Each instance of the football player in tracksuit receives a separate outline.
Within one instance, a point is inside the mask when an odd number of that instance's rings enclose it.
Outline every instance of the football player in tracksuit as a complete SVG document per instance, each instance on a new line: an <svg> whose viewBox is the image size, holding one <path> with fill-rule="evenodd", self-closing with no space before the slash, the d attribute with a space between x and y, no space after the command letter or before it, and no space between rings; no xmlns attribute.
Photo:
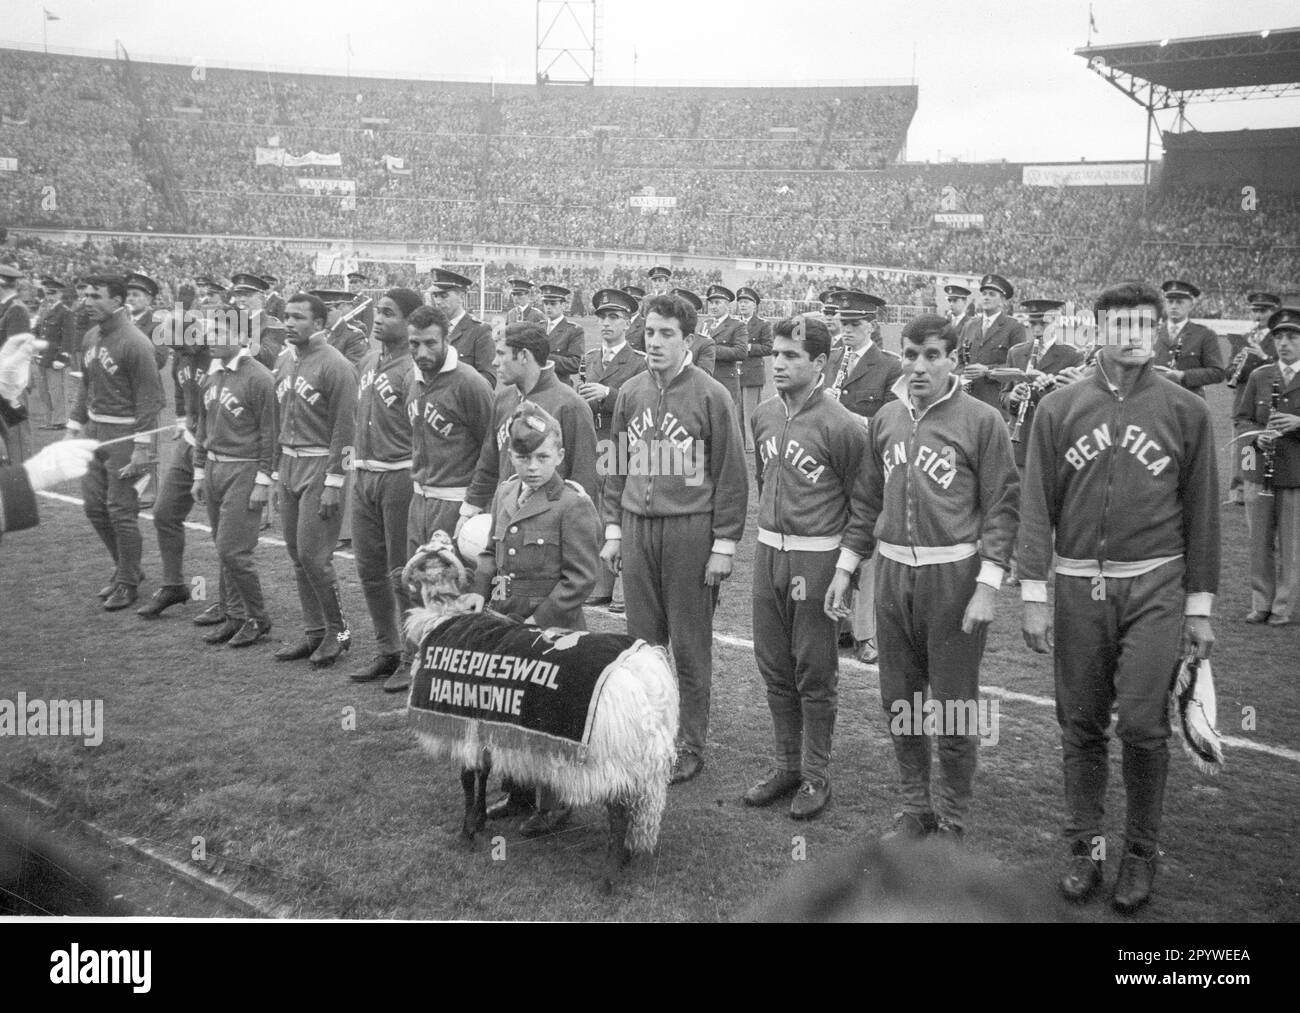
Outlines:
<svg viewBox="0 0 1300 1013"><path fill-rule="evenodd" d="M867 431L836 398L826 396L823 374L831 343L830 333L819 319L789 318L777 324L774 334L774 381L779 395L760 404L752 419L759 493L758 542L755 550L752 612L756 663L764 680L775 731L777 766L742 796L747 805L767 805L794 792L790 816L802 820L817 816L830 800L829 764L836 711L838 664L836 624L824 613L824 597L834 573L858 470L867 447Z"/></svg>
<svg viewBox="0 0 1300 1013"><path fill-rule="evenodd" d="M219 607L222 623L204 637L205 643L240 648L250 646L270 634L271 625L255 560L262 515L270 495L272 463L277 439L277 406L274 375L251 353L252 334L240 334L218 319L214 332L215 342L200 393L195 435L192 499L206 507L220 566Z"/></svg>
<svg viewBox="0 0 1300 1013"><path fill-rule="evenodd" d="M599 322L601 346L586 353L583 360L585 379L576 389L592 408L598 446L610 446L610 425L619 390L633 376L645 370L645 354L632 348L626 337L630 316L636 312L639 304L634 297L619 289L601 289L592 296L593 311ZM603 565L599 570L593 596L586 604L593 606L608 605L611 612L622 613L624 609L621 581ZM603 494L605 475L597 474L597 503Z"/></svg>
<svg viewBox="0 0 1300 1013"><path fill-rule="evenodd" d="M1010 561L1017 525L1018 483L1008 432L1000 410L964 392L955 374L957 334L945 318L927 314L910 321L903 330L903 375L896 391L900 400L884 405L870 424L868 451L853 496L850 522L826 603L828 615L840 619L849 613L847 595L853 570L877 545L876 599L881 694L900 771L905 806L893 834L911 839L935 833L958 842L963 835L976 764L977 738L973 729L944 721L938 735L939 774L933 799L930 789L931 745L914 713L926 690L947 717L973 712L979 698L979 668L999 586Z"/></svg>
<svg viewBox="0 0 1300 1013"><path fill-rule="evenodd" d="M1019 547L1024 640L1042 654L1052 648L1051 626L1055 626L1055 687L1063 750L1067 835L1072 859L1059 887L1069 900L1086 901L1102 882L1105 845L1103 821L1108 769L1108 733L1116 704L1127 810L1125 844L1112 904L1122 912L1132 912L1148 901L1156 869L1158 836L1169 757L1169 694L1180 656L1207 657L1213 641L1210 614L1219 576L1220 542L1216 455L1210 413L1201 395L1159 376L1152 357L1163 302L1154 287L1133 281L1104 290L1094 304L1100 331L1097 367L1092 374L1041 401L1033 426L1024 481ZM1055 614L1049 619L1045 581L1055 564Z"/></svg>
<svg viewBox="0 0 1300 1013"><path fill-rule="evenodd" d="M282 648L273 655L278 662L308 658L314 668L332 665L350 647L351 636L343 611L332 560L339 533L345 477L345 454L352 451L358 376L349 361L327 341L325 305L316 297L302 292L289 300L286 307L289 345L276 370L276 394L279 405L280 429L273 472L272 501L281 510L286 546L293 564L306 627L304 640Z"/></svg>
<svg viewBox="0 0 1300 1013"><path fill-rule="evenodd" d="M85 338L82 353L82 375L66 438L82 436L102 442L134 436L99 449L82 482L84 512L114 559L115 571L111 582L99 592L106 611L118 611L134 604L142 577L140 566L142 539L138 523L139 497L135 482L150 471L155 459L156 435L143 435L154 430L165 399L152 342L133 325L126 303L126 280L115 277L91 278L87 304L94 325Z"/></svg>
<svg viewBox="0 0 1300 1013"><path fill-rule="evenodd" d="M692 364L687 343L697 321L694 306L677 294L653 296L647 303L646 349L647 371L630 379L619 392L610 429L612 440L621 447L626 440L628 457L606 479L602 508L606 540L600 556L614 572L622 571L626 596L628 633L655 645L671 644L680 688L679 750L671 782L689 781L703 768L711 688L712 619L719 586L731 574L736 544L743 532L749 492L737 409L725 387Z"/></svg>
<svg viewBox="0 0 1300 1013"><path fill-rule="evenodd" d="M587 630L582 606L594 586L598 568L599 522L596 507L579 484L561 478L556 468L564 456L559 422L530 401L521 402L509 426L509 450L516 473L501 483L492 501L492 532L487 549L478 557L471 600L480 610L487 599L495 611L520 617L537 626ZM569 820L572 808L560 805L554 792L543 787L536 792L536 812L519 827L524 836L532 837L559 831ZM506 789L517 795L520 786L505 782Z"/></svg>
<svg viewBox="0 0 1300 1013"><path fill-rule="evenodd" d="M350 676L353 681L367 682L391 676L399 670L402 650L399 603L390 575L407 561L407 529L412 491L412 427L406 408L415 377L407 324L408 316L424 303L420 294L408 288L392 288L379 301L373 333L380 343L380 350L369 352L360 362L357 401L355 408L351 533L358 576L374 628L378 654L365 669Z"/></svg>
<svg viewBox="0 0 1300 1013"><path fill-rule="evenodd" d="M156 619L169 607L187 602L190 597L190 589L183 570L185 539L184 523L195 503L191 492L194 482L194 452L199 417L202 411L201 394L212 356L208 345L202 341L176 345L171 360L179 445L173 448L168 468L163 476L153 514L163 572L162 585L136 613L146 619ZM197 626L218 625L226 618L222 602L218 600L194 619Z"/></svg>

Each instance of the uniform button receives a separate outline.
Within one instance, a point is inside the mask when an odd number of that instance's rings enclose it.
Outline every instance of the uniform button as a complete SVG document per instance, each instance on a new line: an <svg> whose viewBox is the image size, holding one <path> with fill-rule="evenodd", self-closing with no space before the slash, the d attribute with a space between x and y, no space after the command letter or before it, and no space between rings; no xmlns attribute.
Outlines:
<svg viewBox="0 0 1300 1013"><path fill-rule="evenodd" d="M542 538L538 538L537 540L537 544L540 545L544 544L544 539Z"/></svg>
<svg viewBox="0 0 1300 1013"><path fill-rule="evenodd" d="M513 534L518 532L518 528L517 526L513 526L509 528L509 533Z"/></svg>
<svg viewBox="0 0 1300 1013"><path fill-rule="evenodd" d="M512 556L516 554L516 550L514 548L510 548L509 550L508 548L508 555Z"/></svg>

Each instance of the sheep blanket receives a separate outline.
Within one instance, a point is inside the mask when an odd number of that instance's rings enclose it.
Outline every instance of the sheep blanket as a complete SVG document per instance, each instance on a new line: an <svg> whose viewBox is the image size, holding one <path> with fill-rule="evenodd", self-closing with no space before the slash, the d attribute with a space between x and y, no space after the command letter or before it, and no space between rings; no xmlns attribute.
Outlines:
<svg viewBox="0 0 1300 1013"><path fill-rule="evenodd" d="M605 681L625 657L645 645L643 641L624 635L541 629L495 613L487 612L455 616L441 623L423 639L414 663L408 710L415 728L451 742L475 737L486 748L531 749L580 763L585 759L594 717Z"/></svg>

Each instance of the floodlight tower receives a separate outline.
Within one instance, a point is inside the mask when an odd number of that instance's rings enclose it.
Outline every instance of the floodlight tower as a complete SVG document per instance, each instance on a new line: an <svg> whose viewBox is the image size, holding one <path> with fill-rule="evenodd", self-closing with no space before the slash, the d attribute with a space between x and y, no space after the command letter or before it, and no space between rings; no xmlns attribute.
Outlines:
<svg viewBox="0 0 1300 1013"><path fill-rule="evenodd" d="M538 84L594 85L598 64L598 44L601 27L601 18L597 0L536 0L536 80Z"/></svg>

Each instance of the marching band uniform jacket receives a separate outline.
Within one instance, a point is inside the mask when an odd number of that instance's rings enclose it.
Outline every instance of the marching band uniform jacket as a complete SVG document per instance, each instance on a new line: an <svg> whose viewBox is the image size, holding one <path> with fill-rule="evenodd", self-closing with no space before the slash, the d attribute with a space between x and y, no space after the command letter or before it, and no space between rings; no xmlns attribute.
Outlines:
<svg viewBox="0 0 1300 1013"><path fill-rule="evenodd" d="M528 322L540 324L544 327L546 323L546 317L537 307L530 305L522 309L512 306L506 314L506 325L523 322Z"/></svg>
<svg viewBox="0 0 1300 1013"><path fill-rule="evenodd" d="M281 358L276 374L276 397L280 407L280 431L275 450L274 471L278 472L284 449L327 449L326 486L343 487L344 479L343 448L353 446L355 408L357 401L357 376L354 369L337 349L325 341L301 351L294 345L289 345Z"/></svg>
<svg viewBox="0 0 1300 1013"><path fill-rule="evenodd" d="M464 310L448 335L448 343L458 351L459 360L477 371L487 382L490 389L495 389L497 384L495 365L496 349L490 325L479 322Z"/></svg>
<svg viewBox="0 0 1300 1013"><path fill-rule="evenodd" d="M1241 431L1266 427L1270 413L1271 389L1274 381L1280 381L1280 369L1278 363L1270 363L1254 370L1244 387L1234 420ZM1292 431L1275 440L1274 472L1273 485L1277 488L1300 488L1300 431ZM1277 411L1289 414L1300 414L1300 372L1296 372L1289 385L1282 388ZM1256 465L1254 469L1243 469L1246 479L1255 482L1261 482L1261 452L1256 439ZM1292 369L1300 370L1299 362Z"/></svg>
<svg viewBox="0 0 1300 1013"><path fill-rule="evenodd" d="M25 305L14 294L0 304L0 345L3 345L10 335L23 333L29 333L31 329L30 315Z"/></svg>
<svg viewBox="0 0 1300 1013"><path fill-rule="evenodd" d="M756 313L744 322L747 332L747 357L741 364L740 387L763 387L766 382L766 372L765 359L772 355L773 339L772 325Z"/></svg>
<svg viewBox="0 0 1300 1013"><path fill-rule="evenodd" d="M840 403L853 414L867 418L873 417L884 404L897 399L893 389L902 374L901 358L880 348L879 344L873 341L872 345L858 357L841 390ZM823 374L827 392L833 386L848 349L846 344L832 350Z"/></svg>
<svg viewBox="0 0 1300 1013"><path fill-rule="evenodd" d="M341 353L352 366L359 371L361 362L370 351L370 346L367 333L349 324L328 328L328 343Z"/></svg>
<svg viewBox="0 0 1300 1013"><path fill-rule="evenodd" d="M169 349L166 344L154 341L154 331L157 321L152 308L147 308L139 313L132 315L132 321L134 325L150 342L153 352L157 369L162 370L167 361Z"/></svg>
<svg viewBox="0 0 1300 1013"><path fill-rule="evenodd" d="M1037 365L1038 370L1045 373L1055 374L1064 369L1079 365L1083 360L1083 354L1076 349L1057 341L1040 355ZM1023 469L1033 420L1037 407L1036 399L1031 400L1021 432L1021 439L1012 445L1017 466ZM1023 371L1027 368L1032 345L1032 340L1013 347L1008 354L1006 365ZM1002 406L1012 422L1019 412L1019 403L1012 409L1011 394L1016 382L1009 381L1003 386Z"/></svg>
<svg viewBox="0 0 1300 1013"><path fill-rule="evenodd" d="M474 578L474 592L484 595L486 607L507 614L521 615L543 628L558 627L573 630L586 630L582 606L594 589L599 562L599 523L595 506L578 484L561 479L558 471L519 506L520 479L514 475L501 484L492 503L492 536L488 549L479 555Z"/></svg>
<svg viewBox="0 0 1300 1013"><path fill-rule="evenodd" d="M430 381L416 368L406 412L413 430L412 439L413 452L412 477L416 485L446 489L468 489L474 476L478 458L487 439L493 436L493 393L479 373L461 361L452 346L440 371Z"/></svg>
<svg viewBox="0 0 1300 1013"><path fill-rule="evenodd" d="M711 324L709 336L715 344L715 365L714 376L738 397L740 384L741 364L748 359L748 330L744 323L738 318L729 315Z"/></svg>
<svg viewBox="0 0 1300 1013"><path fill-rule="evenodd" d="M257 311L250 319L250 331L257 336L260 346L255 357L259 362L273 372L287 343L287 330L281 319L268 310Z"/></svg>
<svg viewBox="0 0 1300 1013"><path fill-rule="evenodd" d="M625 342L623 346L608 364L603 361L603 346L587 352L584 358L587 381L601 384L610 388L610 393L600 401L592 404L595 428L598 439L607 439L610 434L610 426L619 391L631 377L646 370L646 359L644 353L638 352Z"/></svg>
<svg viewBox="0 0 1300 1013"><path fill-rule="evenodd" d="M554 364L557 379L572 387L585 347L585 334L582 328L565 317L560 317L552 326L547 322L547 336L550 347L549 361Z"/></svg>
<svg viewBox="0 0 1300 1013"><path fill-rule="evenodd" d="M1148 361L1129 394L1120 398L1099 362L1092 374L1042 399L1032 430L1022 493L1022 516L1018 560L1024 601L1046 601L1045 583L1056 552L1056 572L1076 576L1126 577L1139 575L1181 555L1185 557L1184 585L1190 614L1209 614L1209 598L1217 591L1220 551L1217 468L1210 412L1201 397L1161 377Z"/></svg>
<svg viewBox="0 0 1300 1013"><path fill-rule="evenodd" d="M716 345L711 337L693 333L686 338L690 350L693 364L711 378L715 377L716 365Z"/></svg>
<svg viewBox="0 0 1300 1013"><path fill-rule="evenodd" d="M948 392L919 414L909 401L904 379L900 380L894 391L898 399L885 405L869 424L869 448L859 472L838 568L852 571L879 545L881 556L911 565L952 562L978 554L982 560L979 580L997 587L1009 565L1017 530L1019 486L1007 429L1000 411L965 393L954 374Z"/></svg>
<svg viewBox="0 0 1300 1013"><path fill-rule="evenodd" d="M680 372L661 388L656 376L647 370L627 381L619 392L610 428L611 440L626 432L629 452L642 441L655 440L680 446L701 447L705 456L698 473L693 476L628 474L632 469L620 466L605 478L602 509L606 539L620 539L623 510L647 517L711 514L715 553L731 554L743 533L748 496L744 446L732 398L722 385L692 364L688 356Z"/></svg>
<svg viewBox="0 0 1300 1013"><path fill-rule="evenodd" d="M549 362L543 367L536 386L525 396L559 421L565 457L556 471L563 478L573 478L593 500L597 494L596 473L596 439L591 409L573 388L561 382L556 376L554 367ZM514 466L507 447L509 425L515 410L525 397L512 383L497 390L493 412L494 427L484 440L465 502L472 507L487 508L495 490L504 480L514 475Z"/></svg>
<svg viewBox="0 0 1300 1013"><path fill-rule="evenodd" d="M1161 326L1155 345L1155 352L1152 361L1160 365L1169 365L1185 374L1180 382L1181 386L1204 398L1203 386L1222 382L1227 378L1217 335L1209 327L1187 320L1179 333L1181 341L1176 361L1170 362L1171 353L1179 341L1170 335L1167 324Z"/></svg>
<svg viewBox="0 0 1300 1013"><path fill-rule="evenodd" d="M43 367L51 369L56 360L66 365L76 362L78 348L77 333L74 314L70 307L60 301L44 309L40 316L37 327L39 337L47 342L47 348L38 354L36 362Z"/></svg>
<svg viewBox="0 0 1300 1013"><path fill-rule="evenodd" d="M968 342L970 353L969 363L998 367L1005 365L1011 348L1026 340L1026 333L1022 324L1004 311L998 314L986 334L983 330L983 314L978 314L970 318L960 333L960 342ZM970 382L970 395L1001 411L1002 405L1001 399L1002 387L999 381L986 377Z"/></svg>

